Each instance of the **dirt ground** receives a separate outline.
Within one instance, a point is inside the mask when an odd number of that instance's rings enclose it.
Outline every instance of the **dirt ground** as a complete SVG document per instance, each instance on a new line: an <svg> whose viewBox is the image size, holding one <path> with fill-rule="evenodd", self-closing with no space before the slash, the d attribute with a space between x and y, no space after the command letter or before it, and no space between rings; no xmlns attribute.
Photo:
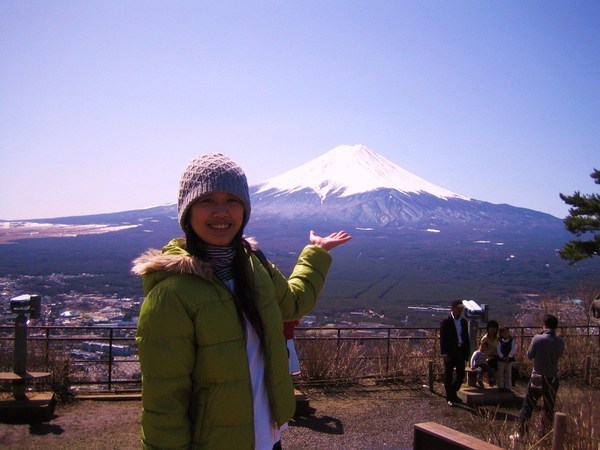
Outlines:
<svg viewBox="0 0 600 450"><path fill-rule="evenodd" d="M329 392L314 388L303 389L309 400L309 408L305 413L297 415L283 435L281 444L285 450L329 449L396 450L412 448L414 423L434 421L464 432L470 432L478 418L468 407L448 407L443 397L431 393L426 389L410 389L386 386L382 387L357 387ZM43 423L0 423L0 448L9 450L96 449L139 449L139 416L141 404L139 400L115 401L77 400L71 404L58 406L51 421Z"/></svg>

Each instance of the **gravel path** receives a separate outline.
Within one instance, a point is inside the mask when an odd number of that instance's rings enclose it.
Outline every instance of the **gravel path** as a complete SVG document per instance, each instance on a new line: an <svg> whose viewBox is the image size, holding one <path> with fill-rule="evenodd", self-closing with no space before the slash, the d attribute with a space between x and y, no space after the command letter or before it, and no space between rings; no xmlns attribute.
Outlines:
<svg viewBox="0 0 600 450"><path fill-rule="evenodd" d="M390 386L355 387L328 392L315 388L303 389L310 401L309 413L298 415L283 434L282 442L284 450L333 449L355 450L406 449L412 448L414 423L434 421L467 433L479 419L469 409L461 407L451 408L447 406L444 398L421 388L408 389ZM71 404L57 407L54 418L50 422L37 424L0 424L0 448L9 450L96 449L139 449L139 400L117 401L79 400Z"/></svg>
<svg viewBox="0 0 600 450"><path fill-rule="evenodd" d="M448 407L444 398L430 393L425 390L406 390L384 388L325 395L318 392L310 393L310 407L315 409L310 415L297 416L282 436L283 449L367 449L371 450L390 449L412 449L414 424L424 422L434 421L464 432L469 431L475 418L469 409L460 407L454 408Z"/></svg>

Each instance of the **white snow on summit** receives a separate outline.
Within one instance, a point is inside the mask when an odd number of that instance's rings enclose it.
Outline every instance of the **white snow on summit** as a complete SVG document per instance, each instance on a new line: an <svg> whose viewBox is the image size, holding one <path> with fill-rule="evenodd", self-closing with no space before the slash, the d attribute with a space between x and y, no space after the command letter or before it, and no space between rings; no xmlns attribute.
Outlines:
<svg viewBox="0 0 600 450"><path fill-rule="evenodd" d="M272 189L288 193L296 192L305 189L313 189L322 200L331 195L348 196L368 192L382 188L390 188L405 193L427 193L443 199L454 198L469 200L469 198L455 193L429 182L409 172L363 145L340 145L319 157L294 169L290 170L256 185L258 194Z"/></svg>

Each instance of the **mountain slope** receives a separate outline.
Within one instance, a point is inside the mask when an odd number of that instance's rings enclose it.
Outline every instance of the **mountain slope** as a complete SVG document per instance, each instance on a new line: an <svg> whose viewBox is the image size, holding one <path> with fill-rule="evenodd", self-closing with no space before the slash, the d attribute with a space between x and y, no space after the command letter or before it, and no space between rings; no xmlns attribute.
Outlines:
<svg viewBox="0 0 600 450"><path fill-rule="evenodd" d="M463 196L429 182L403 169L363 145L339 146L308 163L251 187L254 220L261 221L287 220L328 222L361 227L398 227L409 226L430 228L447 226L530 227L548 226L562 228L562 222L553 216L532 210L504 205L497 205Z"/></svg>
<svg viewBox="0 0 600 450"><path fill-rule="evenodd" d="M363 145L359 144L354 146L344 145L338 146L321 156L296 168L268 180L253 187L256 194L263 194L275 190L279 195L311 190L323 201L330 197L346 197L387 188L406 194L416 193L421 194L430 194L440 198L460 198L468 200L468 198L445 189L427 181L409 172Z"/></svg>

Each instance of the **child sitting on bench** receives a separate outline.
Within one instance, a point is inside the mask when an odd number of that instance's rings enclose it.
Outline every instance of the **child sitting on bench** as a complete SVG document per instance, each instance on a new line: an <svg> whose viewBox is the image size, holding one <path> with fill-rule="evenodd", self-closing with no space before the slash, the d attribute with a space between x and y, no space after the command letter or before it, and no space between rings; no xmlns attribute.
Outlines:
<svg viewBox="0 0 600 450"><path fill-rule="evenodd" d="M486 355L488 344L486 341L481 342L478 350L473 353L470 361L470 365L471 369L475 371L477 375L477 381L476 383L479 388L484 388L483 381L484 374L488 372L490 368L487 362Z"/></svg>

